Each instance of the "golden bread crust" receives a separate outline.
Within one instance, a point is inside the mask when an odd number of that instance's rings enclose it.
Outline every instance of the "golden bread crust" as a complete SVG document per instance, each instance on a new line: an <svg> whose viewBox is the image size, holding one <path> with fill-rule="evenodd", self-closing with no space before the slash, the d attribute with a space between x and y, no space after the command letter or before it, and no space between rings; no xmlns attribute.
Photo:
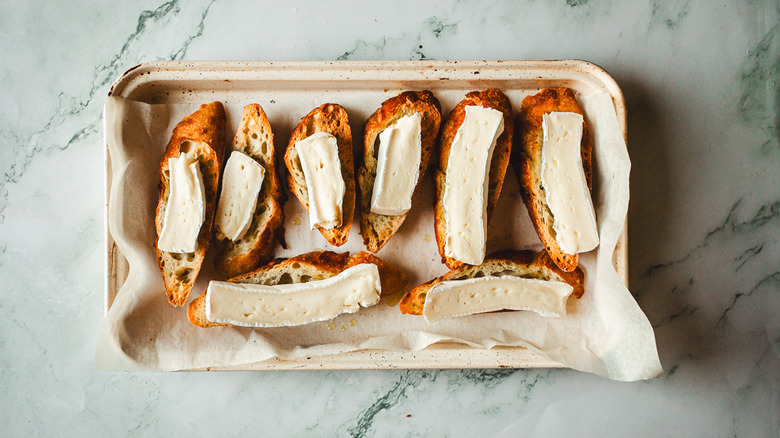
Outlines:
<svg viewBox="0 0 780 438"><path fill-rule="evenodd" d="M401 291L408 281L408 276L399 269L390 263L370 253L362 251L348 259L345 269L349 267L364 263L368 263L375 264L378 269L382 288L381 292L381 296L387 296Z"/></svg>
<svg viewBox="0 0 780 438"><path fill-rule="evenodd" d="M278 258L255 270L229 279L230 282L243 283L253 283L252 278L256 277L258 273L274 270L283 270L288 268L295 269L300 269L300 265L304 265L314 267L321 271L323 275L332 276L342 272L347 266L349 259L349 252L338 253L330 251L314 251L289 258Z"/></svg>

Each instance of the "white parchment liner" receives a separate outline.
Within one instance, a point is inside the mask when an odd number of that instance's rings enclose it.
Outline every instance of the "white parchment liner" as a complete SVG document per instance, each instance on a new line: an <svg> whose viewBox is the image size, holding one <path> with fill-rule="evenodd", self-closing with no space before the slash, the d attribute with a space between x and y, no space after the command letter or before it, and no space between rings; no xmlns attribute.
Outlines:
<svg viewBox="0 0 780 438"><path fill-rule="evenodd" d="M565 318L545 318L531 312L503 312L451 319L429 324L420 316L403 315L387 298L374 307L328 321L297 327L256 329L227 327L210 329L197 328L188 322L185 308L175 308L167 302L153 247L155 239L154 213L158 197L158 165L174 125L198 106L187 104L152 105L110 96L105 105L106 138L112 166L108 224L110 233L130 266L128 278L118 293L100 329L96 355L96 368L111 370L176 370L246 364L277 357L287 359L368 349L416 351L439 341L457 341L477 349L498 346L524 346L563 365L618 380L635 380L656 377L662 372L651 325L612 267L612 254L628 213L630 161L609 93L579 96L594 140L594 203L598 215L601 243L597 250L580 256L580 265L586 274L586 292L582 299L570 301ZM410 273L411 287L446 272L436 249L432 215L433 185L429 174L422 180L423 188L399 233L377 254ZM510 167L488 236L488 252L504 249L541 249L519 195L517 181ZM295 197L289 193L285 209L287 250L277 247L277 257L288 257L316 249L357 252L364 249L356 216L348 242L342 248L331 247L317 231L309 228L308 217ZM312 102L308 109L261 102L274 126L278 161L281 167L287 135L301 116L322 102ZM347 96L339 101L350 113L355 149L362 148L362 123L382 101L368 102ZM209 253L190 299L202 294L210 279L218 279ZM237 129L242 107L248 102L226 103L229 142ZM443 104L444 119L451 108ZM521 102L512 100L516 111Z"/></svg>

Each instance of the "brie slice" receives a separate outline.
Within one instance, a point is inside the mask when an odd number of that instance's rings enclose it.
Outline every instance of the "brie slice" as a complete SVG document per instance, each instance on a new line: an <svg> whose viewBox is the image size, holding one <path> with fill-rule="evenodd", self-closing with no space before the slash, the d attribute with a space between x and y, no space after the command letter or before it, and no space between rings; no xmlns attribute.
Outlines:
<svg viewBox="0 0 780 438"><path fill-rule="evenodd" d="M310 224L313 230L316 226L327 229L338 228L342 222L342 207L345 190L345 184L342 176L337 141L333 135L323 132L318 132L294 144L304 173L308 196Z"/></svg>
<svg viewBox="0 0 780 438"><path fill-rule="evenodd" d="M379 134L379 145L377 153L377 171L372 193L371 205L370 210L375 213L394 216L406 214L411 208L413 194L419 178L422 147L421 142L421 116L418 112L411 115L402 117Z"/></svg>
<svg viewBox="0 0 780 438"><path fill-rule="evenodd" d="M355 313L361 307L369 307L379 302L381 286L377 265L364 263L349 268L335 276L322 280L273 286L211 281L207 290L206 301L206 318L210 321L248 327L274 327L302 325L317 321L329 320L343 313Z"/></svg>
<svg viewBox="0 0 780 438"><path fill-rule="evenodd" d="M462 280L444 281L436 284L426 293L423 314L427 322L433 322L447 318L501 310L529 310L544 316L564 316L566 312L566 303L573 290L572 286L563 282L524 278L513 276L489 276Z"/></svg>
<svg viewBox="0 0 780 438"><path fill-rule="evenodd" d="M442 201L446 225L445 255L467 264L478 265L484 261L486 246L487 224L487 206L490 164L497 139L503 131L503 112L494 109L477 106L466 106L464 120L454 136L447 163Z"/></svg>
<svg viewBox="0 0 780 438"><path fill-rule="evenodd" d="M583 118L580 114L568 112L552 112L543 115L543 139L541 169L541 182L546 194L546 200L553 217L553 228L556 240L563 251L572 254L590 251L599 245L599 237L595 212L584 172L581 155L581 143L583 132Z"/></svg>
<svg viewBox="0 0 780 438"><path fill-rule="evenodd" d="M193 253L196 249L198 236L205 217L205 191L201 171L197 160L190 161L184 152L177 157L172 157L168 160L169 180L169 186L170 190L163 219L162 227L157 245L160 250L173 253Z"/></svg>
<svg viewBox="0 0 780 438"><path fill-rule="evenodd" d="M215 219L215 228L232 241L242 238L250 227L256 207L258 197L265 175L265 170L262 165L250 157L238 151L233 151L226 164L223 174L222 188Z"/></svg>

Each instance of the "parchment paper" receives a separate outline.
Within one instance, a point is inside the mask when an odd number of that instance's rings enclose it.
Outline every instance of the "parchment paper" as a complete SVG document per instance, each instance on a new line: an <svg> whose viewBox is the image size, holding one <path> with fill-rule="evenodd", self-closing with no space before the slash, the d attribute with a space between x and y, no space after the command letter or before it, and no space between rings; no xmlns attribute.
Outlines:
<svg viewBox="0 0 780 438"><path fill-rule="evenodd" d="M378 305L328 321L297 327L255 329L233 327L202 329L189 324L185 309L168 305L154 251L154 213L158 198L159 161L175 124L199 105L183 104L152 105L114 97L107 98L104 114L105 130L112 171L108 218L109 231L130 266L129 274L101 325L96 354L96 368L110 370L180 370L251 363L277 357L287 359L368 349L415 351L440 341L456 341L471 347L522 346L572 368L619 380L636 380L656 377L662 372L651 325L614 270L611 257L627 216L630 161L609 93L579 97L594 139L594 203L599 221L600 245L596 250L580 256L580 265L586 275L586 292L581 300L570 300L565 318L542 317L532 312L504 312L456 318L429 324L420 316L401 315L396 303L399 297L384 298ZM432 218L433 184L429 172L422 181L423 188L402 228L378 254L403 269L411 278L409 288L446 272L436 249ZM496 212L488 231L488 252L504 249L541 249L519 194L517 180L510 166ZM276 257L287 257L318 249L356 252L364 250L356 217L347 245L335 249L315 230L310 230L308 216L291 193L285 207L286 249L277 246ZM259 100L269 114L274 131L278 165L283 170L282 156L290 133L301 116L322 102L312 102L310 107L274 105ZM362 123L382 101L366 102L346 96L341 102L349 112L356 152L362 145ZM209 252L190 299L200 296L211 279L219 279ZM253 101L227 102L229 144L236 130L243 105ZM442 101L444 117L452 108ZM521 103L512 99L516 110Z"/></svg>

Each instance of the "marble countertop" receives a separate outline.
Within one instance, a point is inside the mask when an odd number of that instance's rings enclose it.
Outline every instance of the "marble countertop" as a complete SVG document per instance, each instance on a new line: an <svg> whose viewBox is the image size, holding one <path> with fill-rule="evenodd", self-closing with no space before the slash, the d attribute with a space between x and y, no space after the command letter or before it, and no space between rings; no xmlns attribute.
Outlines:
<svg viewBox="0 0 780 438"><path fill-rule="evenodd" d="M268 434L278 436L568 436L778 436L780 429L780 12L776 1L633 1L557 0L553 2L397 2L373 11L363 2L294 2L277 7L250 2L172 1L127 2L4 2L0 8L0 143L0 313L0 421L4 436L120 436ZM651 382L619 383L571 370L476 370L175 373L118 373L93 370L96 336L103 314L105 242L104 238L102 105L110 84L132 65L151 60L286 60L569 59L594 61L613 75L625 94L629 115L628 146L632 161L629 249L631 290L655 329L664 376Z"/></svg>

